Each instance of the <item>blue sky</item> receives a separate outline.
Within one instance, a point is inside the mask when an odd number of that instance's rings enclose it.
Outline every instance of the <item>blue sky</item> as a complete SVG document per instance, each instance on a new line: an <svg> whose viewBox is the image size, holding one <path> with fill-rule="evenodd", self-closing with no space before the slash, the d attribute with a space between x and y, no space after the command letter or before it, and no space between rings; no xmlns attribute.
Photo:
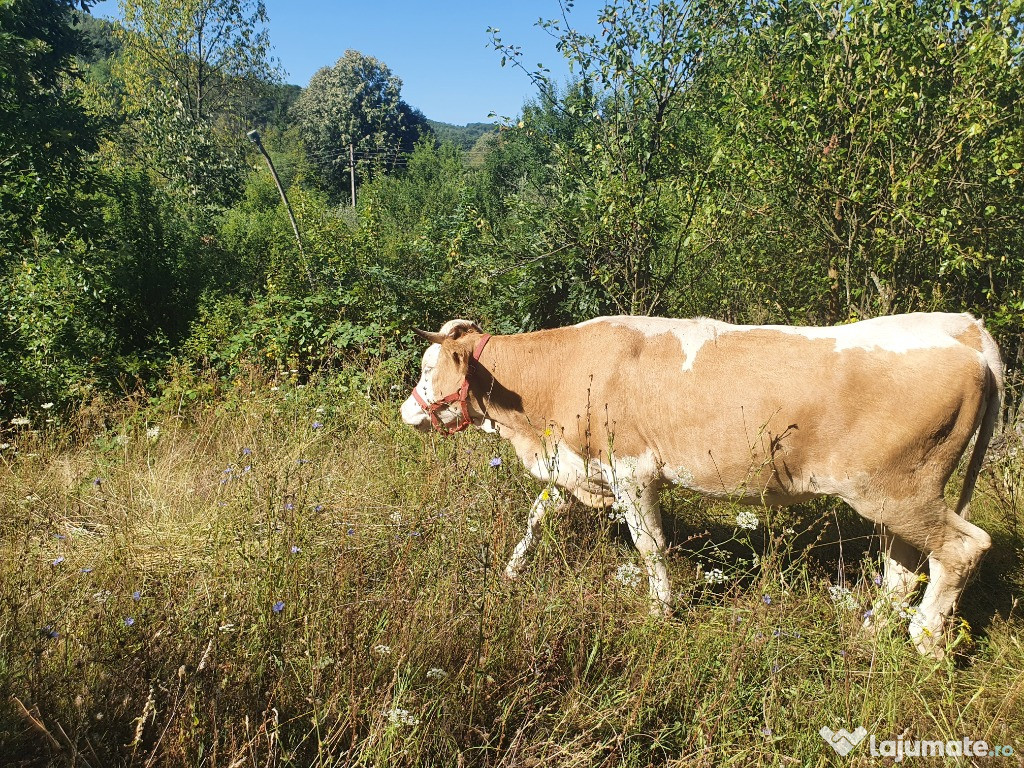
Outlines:
<svg viewBox="0 0 1024 768"><path fill-rule="evenodd" d="M541 62L560 80L568 74L567 66L554 47L554 39L533 25L540 17L551 18L560 14L557 0L520 0L516 2L489 0L443 2L424 0L335 1L327 0L267 0L273 53L286 72L285 81L305 86L316 69L332 64L350 48L380 59L403 81L402 98L431 119L458 124L488 120L489 112L511 117L518 114L525 100L535 94L531 82L521 70L500 66L500 54L489 48L487 27L498 27L505 42L520 45L524 51L524 62L532 67ZM578 0L569 18L582 31L594 31L602 0ZM118 16L116 0L104 0L93 7L93 14L110 18Z"/></svg>

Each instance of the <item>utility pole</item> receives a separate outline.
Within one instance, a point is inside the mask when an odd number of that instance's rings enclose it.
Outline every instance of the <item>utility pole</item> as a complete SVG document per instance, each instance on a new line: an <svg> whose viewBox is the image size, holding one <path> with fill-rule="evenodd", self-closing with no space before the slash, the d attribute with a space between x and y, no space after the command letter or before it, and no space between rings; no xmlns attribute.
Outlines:
<svg viewBox="0 0 1024 768"><path fill-rule="evenodd" d="M305 261L304 250L299 231L293 212L270 156L262 144L260 135L258 131L254 129L247 132L247 136L255 145L266 161L276 185L289 217L298 246L300 254Z"/></svg>
<svg viewBox="0 0 1024 768"><path fill-rule="evenodd" d="M354 154L354 143L350 141L350 169L351 191L351 203L353 210L356 206L356 194L355 177Z"/></svg>

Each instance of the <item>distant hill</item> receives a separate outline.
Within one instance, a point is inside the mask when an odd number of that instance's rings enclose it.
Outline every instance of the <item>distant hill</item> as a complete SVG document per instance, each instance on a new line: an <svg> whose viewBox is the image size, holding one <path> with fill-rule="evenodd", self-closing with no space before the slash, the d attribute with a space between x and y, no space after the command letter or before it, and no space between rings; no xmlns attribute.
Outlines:
<svg viewBox="0 0 1024 768"><path fill-rule="evenodd" d="M427 119L427 122L439 141L449 141L466 151L471 150L482 135L497 131L497 124L491 123L475 122L460 126Z"/></svg>

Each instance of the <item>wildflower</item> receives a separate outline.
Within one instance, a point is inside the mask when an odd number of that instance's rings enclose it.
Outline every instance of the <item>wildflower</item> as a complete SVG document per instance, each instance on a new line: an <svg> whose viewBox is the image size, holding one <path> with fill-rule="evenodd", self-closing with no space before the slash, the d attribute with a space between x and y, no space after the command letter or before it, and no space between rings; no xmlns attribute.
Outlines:
<svg viewBox="0 0 1024 768"><path fill-rule="evenodd" d="M760 729L760 733L762 736L769 737L772 735L772 729L766 726Z"/></svg>
<svg viewBox="0 0 1024 768"><path fill-rule="evenodd" d="M434 668L428 669L426 676L428 679L440 681L446 679L448 675L446 671L440 668Z"/></svg>
<svg viewBox="0 0 1024 768"><path fill-rule="evenodd" d="M352 535L355 533L355 529L350 527L350 528L347 529L347 535Z"/></svg>
<svg viewBox="0 0 1024 768"><path fill-rule="evenodd" d="M876 586L880 586L882 583L882 577L880 574L876 574L873 578L873 582Z"/></svg>
<svg viewBox="0 0 1024 768"><path fill-rule="evenodd" d="M314 430L318 430L324 427L322 423L318 421L314 421L312 424L312 429Z"/></svg>
<svg viewBox="0 0 1024 768"><path fill-rule="evenodd" d="M111 595L110 590L101 590L91 596L98 602L102 604L108 601Z"/></svg>
<svg viewBox="0 0 1024 768"><path fill-rule="evenodd" d="M323 511L324 507L320 504L318 504L314 507L314 511L318 513Z"/></svg>
<svg viewBox="0 0 1024 768"><path fill-rule="evenodd" d="M502 462L501 458L496 456L490 459L489 465L494 468L501 466Z"/></svg>
<svg viewBox="0 0 1024 768"><path fill-rule="evenodd" d="M218 627L219 632L230 632L235 629L235 625L232 623L226 623Z"/></svg>
<svg viewBox="0 0 1024 768"><path fill-rule="evenodd" d="M124 622L125 627L130 627L134 625L135 621L133 617L125 617Z"/></svg>
<svg viewBox="0 0 1024 768"><path fill-rule="evenodd" d="M147 438L151 440L157 440L160 434L160 426L153 426L146 429L146 434Z"/></svg>
<svg viewBox="0 0 1024 768"><path fill-rule="evenodd" d="M638 586L640 582L641 572L638 566L631 563L620 565L617 569L615 579L627 587L634 588Z"/></svg>
<svg viewBox="0 0 1024 768"><path fill-rule="evenodd" d="M242 454L245 455L250 455L252 451L251 450L251 449L247 447L243 447L242 450Z"/></svg>
<svg viewBox="0 0 1024 768"><path fill-rule="evenodd" d="M727 582L728 578L720 568L715 568L704 573L704 577L706 584L712 585L715 584L721 584Z"/></svg>
<svg viewBox="0 0 1024 768"><path fill-rule="evenodd" d="M49 410L53 408L54 407L54 403L52 402L42 403L41 408L44 410Z"/></svg>
<svg viewBox="0 0 1024 768"><path fill-rule="evenodd" d="M848 588L837 585L829 586L829 593L832 600L837 606L846 610L856 610L856 602L852 594Z"/></svg>
<svg viewBox="0 0 1024 768"><path fill-rule="evenodd" d="M756 514L749 510L742 510L737 514L736 521L737 528L738 527L745 530L753 530L757 528L759 524L759 520Z"/></svg>
<svg viewBox="0 0 1024 768"><path fill-rule="evenodd" d="M14 426L29 426L30 422L29 418L21 417L17 417L10 420L10 424Z"/></svg>
<svg viewBox="0 0 1024 768"><path fill-rule="evenodd" d="M401 524L403 520L403 517L400 511L396 510L390 515L390 519L393 523L397 524Z"/></svg>
<svg viewBox="0 0 1024 768"><path fill-rule="evenodd" d="M301 552L302 551L300 547L296 545L292 545L290 549L291 554L297 554Z"/></svg>
<svg viewBox="0 0 1024 768"><path fill-rule="evenodd" d="M84 574L88 574L92 572L94 568L88 567L82 567L84 568L80 568L80 573Z"/></svg>
<svg viewBox="0 0 1024 768"><path fill-rule="evenodd" d="M56 631L52 625L46 625L39 630L41 635L49 639L56 639L59 637L59 633Z"/></svg>
<svg viewBox="0 0 1024 768"><path fill-rule="evenodd" d="M65 557L63 556L59 556L51 562L53 566L58 566L65 562Z"/></svg>
<svg viewBox="0 0 1024 768"><path fill-rule="evenodd" d="M103 481L101 478L97 477L93 479L93 485L98 487L102 485Z"/></svg>
<svg viewBox="0 0 1024 768"><path fill-rule="evenodd" d="M762 599L764 603L764 604L769 605L772 603L772 599L770 595L766 594L764 594Z"/></svg>
<svg viewBox="0 0 1024 768"><path fill-rule="evenodd" d="M411 714L408 710L399 707L395 707L385 713L388 715L389 722L393 725L398 725L415 726L420 723L420 719Z"/></svg>
<svg viewBox="0 0 1024 768"><path fill-rule="evenodd" d="M285 605L285 601L277 601L272 605L272 609L274 613L279 613L284 610Z"/></svg>
<svg viewBox="0 0 1024 768"><path fill-rule="evenodd" d="M141 592L139 591L134 591L132 594L132 600L137 602L141 600Z"/></svg>
<svg viewBox="0 0 1024 768"><path fill-rule="evenodd" d="M373 647L373 652L380 656L387 656L392 653L392 649L389 645L380 644Z"/></svg>
<svg viewBox="0 0 1024 768"><path fill-rule="evenodd" d="M285 505L285 510L289 510L289 511L294 509L294 507L293 503L289 502L288 501Z"/></svg>
<svg viewBox="0 0 1024 768"><path fill-rule="evenodd" d="M10 448L10 443L4 442L6 443L0 443L0 450L6 450Z"/></svg>

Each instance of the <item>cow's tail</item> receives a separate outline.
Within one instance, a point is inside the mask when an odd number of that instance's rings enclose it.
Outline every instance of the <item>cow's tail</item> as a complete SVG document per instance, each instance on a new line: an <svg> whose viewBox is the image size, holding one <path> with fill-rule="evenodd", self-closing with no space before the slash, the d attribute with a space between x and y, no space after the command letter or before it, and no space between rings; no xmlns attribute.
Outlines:
<svg viewBox="0 0 1024 768"><path fill-rule="evenodd" d="M976 321L981 331L982 348L981 352L987 367L987 396L984 411L971 457L968 464L961 492L956 507L956 512L967 517L965 510L974 492L985 454L996 428L1000 413L1004 388L1003 373L1003 364L999 350L993 338L982 326L981 321Z"/></svg>

